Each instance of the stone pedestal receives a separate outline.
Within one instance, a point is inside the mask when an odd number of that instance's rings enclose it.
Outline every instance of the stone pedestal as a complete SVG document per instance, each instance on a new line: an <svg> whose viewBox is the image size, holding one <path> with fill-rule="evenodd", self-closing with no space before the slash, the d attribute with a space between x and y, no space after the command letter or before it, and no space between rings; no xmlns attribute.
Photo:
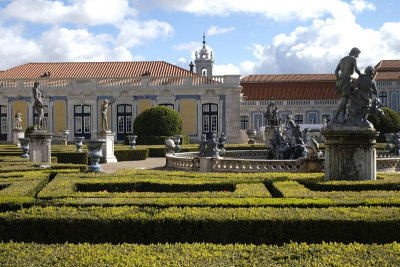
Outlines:
<svg viewBox="0 0 400 267"><path fill-rule="evenodd" d="M212 157L200 157L200 168L199 172L204 173L213 171L212 170Z"/></svg>
<svg viewBox="0 0 400 267"><path fill-rule="evenodd" d="M102 139L106 140L106 142L103 146L102 151L103 156L101 157L100 162L101 163L117 162L117 160L114 154L114 144L115 132L107 131L103 132L96 133L98 139Z"/></svg>
<svg viewBox="0 0 400 267"><path fill-rule="evenodd" d="M379 134L375 129L354 126L328 125L322 129L322 133L326 141L325 144L326 149L325 154L325 180L376 180L376 151L375 147L376 143L376 139Z"/></svg>
<svg viewBox="0 0 400 267"><path fill-rule="evenodd" d="M270 139L272 139L274 135L275 127L265 127L264 134L265 145L269 147L270 148L272 148L272 143L271 145Z"/></svg>
<svg viewBox="0 0 400 267"><path fill-rule="evenodd" d="M29 158L31 162L46 163L51 163L51 139L53 134L49 133L45 130L36 130L31 134L27 135L26 137L30 139L30 141L29 145L30 149Z"/></svg>
<svg viewBox="0 0 400 267"><path fill-rule="evenodd" d="M13 132L13 142L17 147L21 147L21 142L20 144L19 138L24 138L25 136L25 132L21 129L14 129Z"/></svg>

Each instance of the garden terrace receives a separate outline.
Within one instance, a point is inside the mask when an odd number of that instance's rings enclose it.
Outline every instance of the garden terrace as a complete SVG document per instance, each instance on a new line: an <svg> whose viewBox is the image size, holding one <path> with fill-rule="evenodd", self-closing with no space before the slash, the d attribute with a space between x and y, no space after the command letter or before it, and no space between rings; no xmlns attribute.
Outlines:
<svg viewBox="0 0 400 267"><path fill-rule="evenodd" d="M379 173L376 181L345 182L324 182L324 173L204 173L181 171L139 170L120 170L110 174L96 174L84 173L86 165L78 164L53 163L51 169L43 170L18 157L0 156L0 264L17 266L30 265L75 266L80 264L95 265L173 265L177 266L230 265L311 265L316 263L326 265L399 265L400 215L400 175ZM59 146L56 151L74 153L74 146ZM122 151L127 146L120 145Z"/></svg>

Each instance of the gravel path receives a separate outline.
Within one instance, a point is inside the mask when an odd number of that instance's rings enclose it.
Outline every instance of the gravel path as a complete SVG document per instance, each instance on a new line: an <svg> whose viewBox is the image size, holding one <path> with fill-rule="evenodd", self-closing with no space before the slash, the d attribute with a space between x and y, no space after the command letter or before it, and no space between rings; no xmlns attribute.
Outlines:
<svg viewBox="0 0 400 267"><path fill-rule="evenodd" d="M161 169L165 167L166 162L166 158L162 157L163 158L148 158L144 160L136 161L124 161L113 163L107 163L101 164L102 168L105 173L112 173L118 170L123 169Z"/></svg>

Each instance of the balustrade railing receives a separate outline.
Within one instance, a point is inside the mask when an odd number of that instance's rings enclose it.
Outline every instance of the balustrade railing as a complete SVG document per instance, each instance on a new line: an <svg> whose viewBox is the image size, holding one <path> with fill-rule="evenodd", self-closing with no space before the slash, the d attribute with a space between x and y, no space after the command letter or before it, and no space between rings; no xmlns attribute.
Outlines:
<svg viewBox="0 0 400 267"><path fill-rule="evenodd" d="M146 76L121 78L117 77L95 78L97 77L76 79L72 78L48 78L26 79L0 79L0 88L31 88L36 81L40 82L41 87L50 88L58 88L79 89L89 87L92 89L97 88L101 88L136 87L163 87L167 86L182 87L200 87L206 85L209 87L223 87L240 86L240 75L225 75L223 76L177 76L155 77Z"/></svg>

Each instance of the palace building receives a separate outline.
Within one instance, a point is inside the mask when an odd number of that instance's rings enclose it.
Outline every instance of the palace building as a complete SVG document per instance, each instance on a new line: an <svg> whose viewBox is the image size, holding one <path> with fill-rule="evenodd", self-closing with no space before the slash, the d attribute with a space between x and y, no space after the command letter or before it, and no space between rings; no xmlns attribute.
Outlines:
<svg viewBox="0 0 400 267"><path fill-rule="evenodd" d="M240 143L240 123L238 119L240 112L240 98L241 88L239 75L210 76L212 72L213 56L207 49L203 38L203 47L195 62L196 66L196 73L162 61L132 62L70 62L48 63L28 63L0 72L0 141L11 141L13 133L13 119L18 111L22 113L22 125L24 129L35 122L37 115L33 107L32 87L35 81L40 81L39 89L45 94L44 103L44 126L58 137L60 130L67 128L70 132L68 139L72 141L74 137L83 136L88 139L96 139L96 133L100 130L100 107L105 99L116 101L108 111L111 130L116 133L116 140L124 140L125 136L132 134L134 119L143 111L153 106L168 106L181 114L183 123L183 134L188 135L192 141L200 140L202 134L208 134L212 132L225 133L230 143Z"/></svg>
<svg viewBox="0 0 400 267"><path fill-rule="evenodd" d="M296 123L303 124L308 127L320 128L324 119L328 122L332 119L335 114L340 95L335 93L336 79L334 74L286 74L282 75L250 75L241 79L241 84L243 88L242 93L243 93L240 110L241 130L254 129L261 129L265 124L263 116L270 101L276 101L283 119L289 114L293 115ZM375 67L375 78L377 85L378 95L383 105L392 109L398 112L400 111L400 60L382 60Z"/></svg>

